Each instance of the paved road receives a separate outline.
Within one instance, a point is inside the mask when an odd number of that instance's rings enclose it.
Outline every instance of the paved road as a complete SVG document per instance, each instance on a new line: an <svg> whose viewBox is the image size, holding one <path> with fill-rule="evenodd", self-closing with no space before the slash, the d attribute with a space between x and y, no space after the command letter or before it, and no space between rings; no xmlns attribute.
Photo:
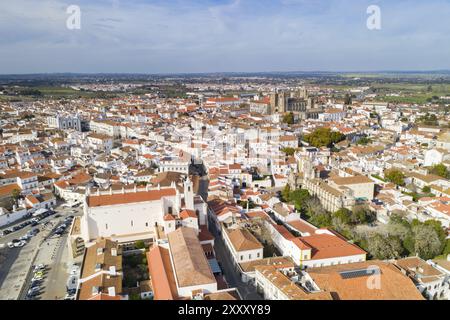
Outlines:
<svg viewBox="0 0 450 320"><path fill-rule="evenodd" d="M66 285L69 274L69 269L73 261L69 257L67 242L69 227L65 233L60 237L56 237L52 236L47 238L43 242L35 260L35 265L42 264L40 263L47 265L47 270L42 285L41 284L42 290L38 299L45 300L59 300L65 297L66 291ZM61 215L60 220L63 220L66 216L71 215L78 216L82 215L82 208L78 208L74 209L70 208L64 208L59 211ZM32 273L31 272L24 285L25 289L21 298L24 299L31 282Z"/></svg>
<svg viewBox="0 0 450 320"><path fill-rule="evenodd" d="M21 236L26 234L31 228L38 228L42 231L30 240L24 247L9 249L10 248L1 249L4 256L4 260L0 266L0 300L19 299L25 296L29 286L32 275L30 271L31 267L35 260L51 266L53 265L52 260L44 259L38 259L40 250L44 240L49 234L52 228L61 222L65 216L70 215L74 209L59 207L55 209L56 214L45 218L41 220L39 226L33 227L28 226L20 230L6 236L0 239L0 243L6 243ZM59 258L56 270L59 270L59 260L64 259L64 249L66 242L61 239L60 242L55 241L52 247L58 248L57 252L58 254L55 258ZM56 271L54 276L50 272L47 277L55 277L57 284L63 276L59 271ZM75 215L81 215L81 209L78 208ZM62 217L55 218L59 213ZM48 223L47 227L43 227L45 223ZM64 281L64 291L65 289L65 279Z"/></svg>
<svg viewBox="0 0 450 320"><path fill-rule="evenodd" d="M206 176L202 176L199 180L199 188L198 193L203 199L206 203L208 196L209 179L208 175L204 175Z"/></svg>
<svg viewBox="0 0 450 320"><path fill-rule="evenodd" d="M210 222L209 225L212 230L210 230L215 237L214 244L214 251L215 251L217 260L220 262L225 279L229 286L237 288L239 292L244 300L263 300L263 298L257 293L256 289L253 285L244 283L241 279L241 277L233 262L233 259L230 254L222 238L214 228L214 223Z"/></svg>
<svg viewBox="0 0 450 320"><path fill-rule="evenodd" d="M27 277L35 256L38 251L39 245L45 235L45 231L41 231L38 235L34 237L22 248L7 248L5 263L0 266L0 300L17 300L20 295L22 286Z"/></svg>

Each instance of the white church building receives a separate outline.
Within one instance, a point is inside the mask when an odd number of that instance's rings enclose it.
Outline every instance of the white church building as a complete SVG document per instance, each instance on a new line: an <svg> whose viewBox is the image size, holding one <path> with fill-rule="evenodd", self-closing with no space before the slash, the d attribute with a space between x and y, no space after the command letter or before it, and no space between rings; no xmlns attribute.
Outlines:
<svg viewBox="0 0 450 320"><path fill-rule="evenodd" d="M81 219L81 236L86 244L100 237L105 237L123 244L130 243L140 240L157 241L166 239L166 234L181 226L191 227L198 231L201 225L206 225L207 206L200 196L195 196L192 182L188 179L183 182L183 190L179 191L174 182L168 187L149 188L148 186L131 189L100 191L93 193L87 190L84 202L84 213Z"/></svg>

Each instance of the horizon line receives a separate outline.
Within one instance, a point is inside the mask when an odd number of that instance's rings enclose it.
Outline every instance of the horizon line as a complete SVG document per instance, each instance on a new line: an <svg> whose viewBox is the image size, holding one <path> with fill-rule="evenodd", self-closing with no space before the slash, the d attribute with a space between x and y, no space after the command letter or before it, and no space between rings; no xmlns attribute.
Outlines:
<svg viewBox="0 0 450 320"><path fill-rule="evenodd" d="M22 76L45 75L145 75L198 75L225 74L272 74L306 73L304 74L312 73L345 74L359 73L363 74L365 73L369 74L396 73L450 73L450 69L440 69L418 70L411 69L409 70L357 70L353 71L345 70L336 71L324 70L311 70L307 71L303 70L285 71L222 71L200 72L159 72L155 73L147 72L69 72L44 72L22 73L0 73L0 76Z"/></svg>

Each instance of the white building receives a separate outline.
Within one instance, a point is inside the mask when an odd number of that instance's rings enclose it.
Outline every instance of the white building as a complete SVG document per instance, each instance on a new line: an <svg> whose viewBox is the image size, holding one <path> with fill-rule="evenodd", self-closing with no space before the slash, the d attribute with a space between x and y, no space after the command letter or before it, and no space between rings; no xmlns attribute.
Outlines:
<svg viewBox="0 0 450 320"><path fill-rule="evenodd" d="M194 204L194 196L192 182L187 179L184 183L184 190L182 194L173 183L170 187L159 188L151 188L147 185L143 188L134 187L134 189L111 190L90 194L89 188L84 201L84 213L81 223L82 236L84 241L88 242L99 237L109 237L122 243L133 242L137 240L154 240L161 237L164 232L165 218L168 214L173 217L177 225L187 224L194 228L194 223L188 219L193 217L191 213L180 216L184 209L194 210L201 224L206 221L206 210L205 206ZM184 204L182 208L182 199Z"/></svg>

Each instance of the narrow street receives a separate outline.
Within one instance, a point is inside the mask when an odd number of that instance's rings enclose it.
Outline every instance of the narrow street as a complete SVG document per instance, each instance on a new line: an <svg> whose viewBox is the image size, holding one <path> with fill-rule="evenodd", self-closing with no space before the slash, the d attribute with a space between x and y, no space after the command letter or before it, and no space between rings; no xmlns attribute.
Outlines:
<svg viewBox="0 0 450 320"><path fill-rule="evenodd" d="M244 283L241 279L239 272L234 265L233 260L221 236L215 228L213 223L210 223L210 232L215 236L214 244L214 248L216 255L218 261L220 262L225 279L229 286L237 288L239 292L244 300L263 300L261 296L257 293L256 289L253 285Z"/></svg>

